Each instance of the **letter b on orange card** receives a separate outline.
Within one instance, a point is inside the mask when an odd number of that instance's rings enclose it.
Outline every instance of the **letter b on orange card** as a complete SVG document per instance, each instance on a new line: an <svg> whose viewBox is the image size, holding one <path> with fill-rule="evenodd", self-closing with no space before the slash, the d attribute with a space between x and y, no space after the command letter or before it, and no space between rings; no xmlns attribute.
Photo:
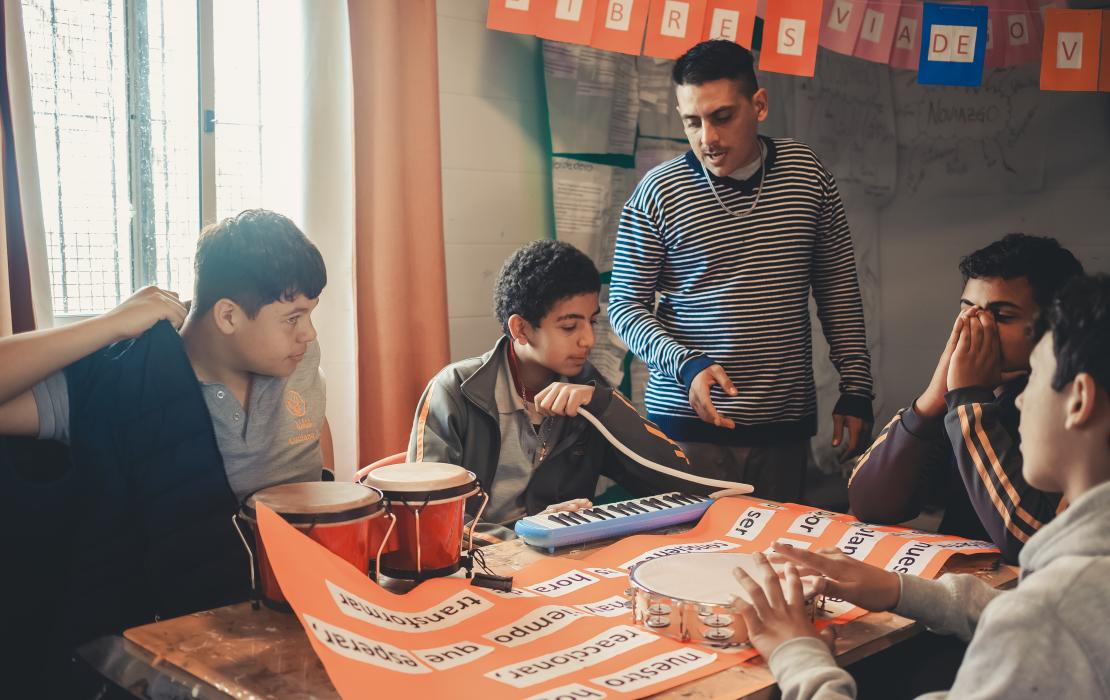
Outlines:
<svg viewBox="0 0 1110 700"><path fill-rule="evenodd" d="M1041 90L1078 91L1096 91L1099 87L1100 59L1100 45L1102 36L1103 11L1068 10L1051 8L1046 11L1040 84Z"/></svg>
<svg viewBox="0 0 1110 700"><path fill-rule="evenodd" d="M769 71L810 77L814 75L818 40L823 6L821 0L768 0L764 21L764 27L759 69Z"/></svg>
<svg viewBox="0 0 1110 700"><path fill-rule="evenodd" d="M649 0L598 0L592 38L590 45L596 48L633 55L639 55L644 35L644 31L648 13Z"/></svg>

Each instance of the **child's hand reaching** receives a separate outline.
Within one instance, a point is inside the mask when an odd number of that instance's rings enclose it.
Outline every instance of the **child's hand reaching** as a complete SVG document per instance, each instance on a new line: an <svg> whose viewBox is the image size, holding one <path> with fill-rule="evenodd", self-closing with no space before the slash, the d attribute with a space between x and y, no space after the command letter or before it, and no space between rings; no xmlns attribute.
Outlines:
<svg viewBox="0 0 1110 700"><path fill-rule="evenodd" d="M559 382L553 382L535 395L535 403L537 411L544 416L555 416L559 415L576 416L580 407L588 404L593 397L594 389L593 385L584 385Z"/></svg>
<svg viewBox="0 0 1110 700"><path fill-rule="evenodd" d="M160 320L168 320L175 329L179 329L184 322L187 314L186 306L181 302L177 293L160 289L153 286L148 286L136 292L102 317L104 321L110 323L117 340L122 340L139 336Z"/></svg>

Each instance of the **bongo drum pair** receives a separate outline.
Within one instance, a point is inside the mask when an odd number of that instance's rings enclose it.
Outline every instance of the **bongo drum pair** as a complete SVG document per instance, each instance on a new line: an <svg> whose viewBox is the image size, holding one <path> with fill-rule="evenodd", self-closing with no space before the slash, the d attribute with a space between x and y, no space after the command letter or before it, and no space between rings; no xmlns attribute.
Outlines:
<svg viewBox="0 0 1110 700"><path fill-rule="evenodd" d="M257 527L257 503L264 503L299 530L363 572L369 573L373 563L375 581L382 575L419 581L456 572L463 564L462 544L466 499L480 494L483 498L478 517L488 500L473 473L454 465L434 463L414 463L385 466L366 474L362 483L314 482L283 484L263 489L250 496L233 519L251 560L252 589L271 609L290 610L274 574ZM249 522L254 531L253 549L239 522ZM473 548L473 523L466 549L468 554Z"/></svg>

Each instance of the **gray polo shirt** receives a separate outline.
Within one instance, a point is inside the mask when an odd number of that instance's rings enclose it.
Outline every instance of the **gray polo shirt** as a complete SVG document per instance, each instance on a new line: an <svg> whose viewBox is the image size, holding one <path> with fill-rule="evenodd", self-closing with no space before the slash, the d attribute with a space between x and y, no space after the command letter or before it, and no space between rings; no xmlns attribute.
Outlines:
<svg viewBox="0 0 1110 700"><path fill-rule="evenodd" d="M212 420L217 443L232 490L240 501L255 491L275 484L320 480L323 466L320 445L320 433L325 415L325 384L320 368L320 347L314 340L309 346L304 358L288 378L253 375L247 411L223 384L201 382L201 389ZM39 438L69 443L69 398L65 374L59 371L33 387L39 418Z"/></svg>
<svg viewBox="0 0 1110 700"><path fill-rule="evenodd" d="M493 394L497 407L501 440L497 471L490 493L490 500L482 517L484 521L501 524L510 523L526 515L523 495L535 469L540 462L540 446L546 445L547 452L551 451L563 433L566 418L562 416L542 418L531 406L526 406L521 396L516 393L506 355L502 354Z"/></svg>

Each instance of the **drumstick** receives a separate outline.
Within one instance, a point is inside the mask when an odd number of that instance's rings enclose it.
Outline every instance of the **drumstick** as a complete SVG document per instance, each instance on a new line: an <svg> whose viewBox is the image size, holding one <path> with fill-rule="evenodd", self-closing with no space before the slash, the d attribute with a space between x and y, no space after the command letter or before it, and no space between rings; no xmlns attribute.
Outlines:
<svg viewBox="0 0 1110 700"><path fill-rule="evenodd" d="M578 414L585 418L615 447L625 455L641 465L654 471L686 481L709 486L723 489L712 493L708 497L715 499L729 496L749 494L755 489L752 485L740 482L714 479L686 473L649 460L631 449L617 439L601 422L596 416L583 407L578 407Z"/></svg>

